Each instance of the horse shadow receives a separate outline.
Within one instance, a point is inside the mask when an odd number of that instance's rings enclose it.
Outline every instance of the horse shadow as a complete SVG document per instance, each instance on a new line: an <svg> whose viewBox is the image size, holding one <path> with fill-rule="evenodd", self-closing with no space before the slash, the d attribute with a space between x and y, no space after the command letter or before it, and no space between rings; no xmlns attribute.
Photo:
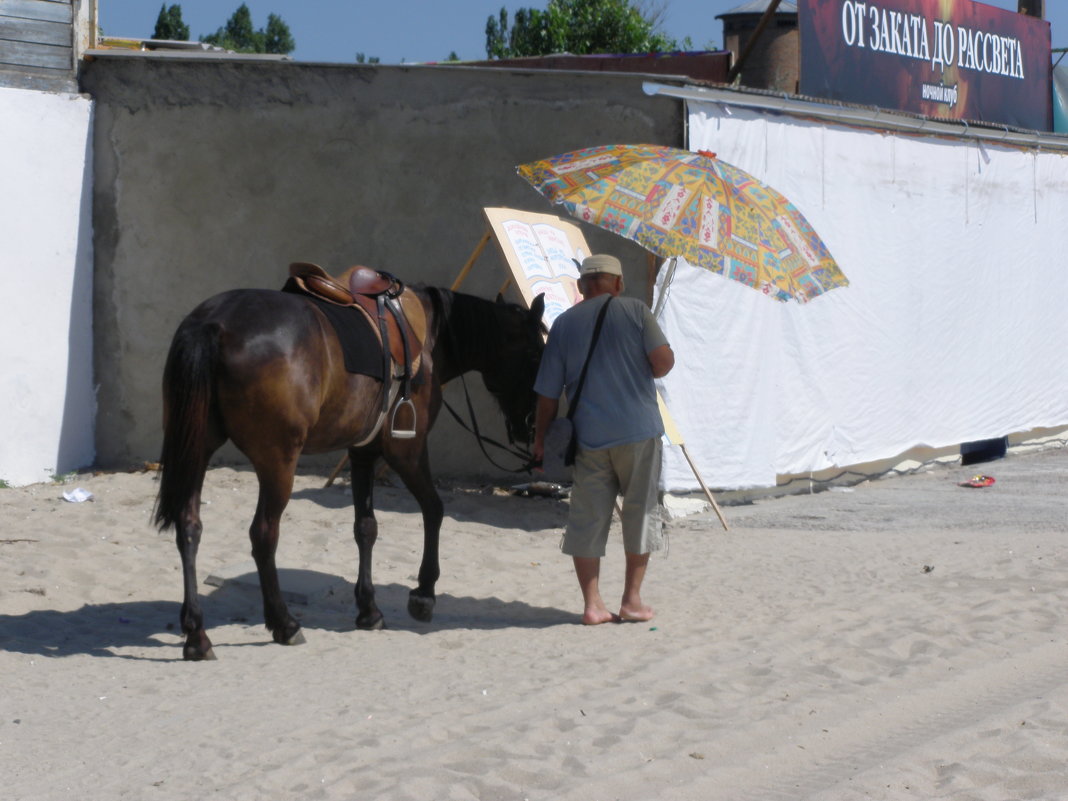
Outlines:
<svg viewBox="0 0 1068 801"><path fill-rule="evenodd" d="M459 522L474 522L504 529L517 529L528 531L562 528L566 520L569 505L560 498L534 496L525 498L510 494L504 495L469 490L462 488L439 488L444 504L444 518ZM336 484L329 487L304 488L293 492L291 498L305 500L327 509L347 510L354 515L352 500L348 485L340 486ZM375 511L408 514L420 514L420 509L415 500L406 489L388 485L375 485Z"/></svg>
<svg viewBox="0 0 1068 801"><path fill-rule="evenodd" d="M0 651L53 658L81 655L142 661L173 661L181 659L180 602L158 600L89 604L73 610L36 610L20 615L0 615ZM519 601L439 594L433 622L418 623L407 614L408 586L393 583L376 586L376 599L385 616L387 629L427 635L452 630L490 631L511 628L535 629L576 623L575 614L551 607L539 607ZM304 604L290 599L290 609L312 638L315 630L352 633L354 638L371 634L356 630L352 583L338 576L316 571L279 568L279 576L285 596L288 587L320 588L321 594ZM262 641L248 645L274 645L263 624L262 598L253 573L202 594L208 626L236 623L258 628L263 634ZM146 651L138 654L116 652L127 649Z"/></svg>

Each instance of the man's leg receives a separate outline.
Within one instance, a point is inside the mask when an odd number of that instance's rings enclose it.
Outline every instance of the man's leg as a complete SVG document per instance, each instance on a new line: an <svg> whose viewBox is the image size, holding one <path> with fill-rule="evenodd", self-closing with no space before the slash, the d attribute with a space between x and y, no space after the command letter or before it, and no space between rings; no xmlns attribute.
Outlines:
<svg viewBox="0 0 1068 801"><path fill-rule="evenodd" d="M645 441L611 449L614 466L620 478L620 486L623 494L622 513L623 538L626 558L625 580L619 615L623 620L645 621L653 619L654 610L642 602L640 591L651 552L660 549L662 542L662 524L659 510L658 489L661 454L661 443L659 437Z"/></svg>
<svg viewBox="0 0 1068 801"><path fill-rule="evenodd" d="M641 585L645 575L650 553L634 554L627 552L626 557L625 582L621 607L619 615L622 620L631 621L648 621L654 617L654 610L642 602L640 594Z"/></svg>
<svg viewBox="0 0 1068 801"><path fill-rule="evenodd" d="M585 625L595 625L603 623L619 621L619 617L608 610L601 597L599 590L600 557L581 557L575 556L573 559L584 602L584 611L582 621Z"/></svg>
<svg viewBox="0 0 1068 801"><path fill-rule="evenodd" d="M590 625L618 621L619 617L608 611L600 595L599 586L600 561L605 552L617 486L607 452L580 449L576 458L568 522L562 544L562 552L572 556L584 603L583 624Z"/></svg>

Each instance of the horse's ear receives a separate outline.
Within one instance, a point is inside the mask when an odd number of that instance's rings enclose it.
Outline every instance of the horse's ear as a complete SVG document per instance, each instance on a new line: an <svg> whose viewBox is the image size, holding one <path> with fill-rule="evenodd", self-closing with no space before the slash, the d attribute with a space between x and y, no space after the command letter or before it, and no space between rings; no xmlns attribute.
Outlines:
<svg viewBox="0 0 1068 801"><path fill-rule="evenodd" d="M544 312L545 300L544 293L540 293L536 297L533 302L530 309L530 318L536 323L540 323Z"/></svg>
<svg viewBox="0 0 1068 801"><path fill-rule="evenodd" d="M496 297L496 303L502 305L506 303L503 293L499 292Z"/></svg>

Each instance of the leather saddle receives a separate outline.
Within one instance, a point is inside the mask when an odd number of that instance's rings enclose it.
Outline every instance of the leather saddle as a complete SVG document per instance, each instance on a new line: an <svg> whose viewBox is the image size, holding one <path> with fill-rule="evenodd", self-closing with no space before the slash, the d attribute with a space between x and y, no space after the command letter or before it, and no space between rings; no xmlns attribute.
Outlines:
<svg viewBox="0 0 1068 801"><path fill-rule="evenodd" d="M382 348L384 377L390 376L400 382L398 403L394 411L391 429L394 437L409 438L415 435L414 425L415 415L410 396L412 378L421 368L421 355L427 332L426 312L418 297L393 275L360 266L352 266L335 278L317 264L298 262L290 264L290 276L300 289L308 294L332 304L358 309L374 331ZM407 407L411 420L410 428L397 429L397 416L402 407ZM384 379L383 414L387 413L391 402L388 380Z"/></svg>

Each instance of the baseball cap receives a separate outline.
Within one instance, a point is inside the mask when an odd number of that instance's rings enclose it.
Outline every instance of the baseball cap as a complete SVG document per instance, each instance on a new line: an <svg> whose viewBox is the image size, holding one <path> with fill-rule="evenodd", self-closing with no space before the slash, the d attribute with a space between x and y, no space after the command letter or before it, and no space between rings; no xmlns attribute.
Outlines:
<svg viewBox="0 0 1068 801"><path fill-rule="evenodd" d="M597 273L604 273L618 276L622 276L621 262L615 257L607 254L596 254L585 258L581 264L580 275L589 275Z"/></svg>

